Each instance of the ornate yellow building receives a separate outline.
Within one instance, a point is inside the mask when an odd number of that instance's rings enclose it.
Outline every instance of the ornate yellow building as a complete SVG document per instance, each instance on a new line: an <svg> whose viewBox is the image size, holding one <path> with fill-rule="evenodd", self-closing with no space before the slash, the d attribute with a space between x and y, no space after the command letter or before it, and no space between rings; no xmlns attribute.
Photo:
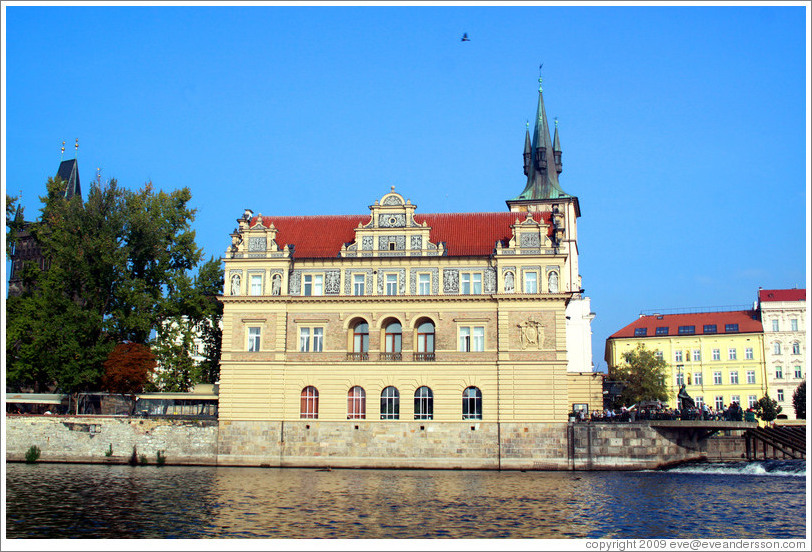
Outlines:
<svg viewBox="0 0 812 552"><path fill-rule="evenodd" d="M507 201L509 212L421 214L416 206L392 187L362 215L277 217L247 212L240 218L225 256L223 335L219 404L221 457L233 456L235 463L256 462L280 453L298 466L319 455L335 456L351 466L356 455L373 457L362 465L386 465L378 437L399 443L396 454L411 458L412 465L446 465L449 457L471 455L468 467L478 466L469 441L473 431L484 431L487 450L504 446L503 424L514 424L509 431L537 433L554 424L561 437L573 404L601 405L602 378L592 371L591 354L567 348L589 348L589 328L588 298L583 298L578 271L577 218L581 214L577 197L564 193L557 180L562 168L558 129L551 141L540 87L532 140L528 128L524 154L525 188L519 196ZM413 433L440 436L431 448L401 441ZM538 452L538 439L522 456L561 457L559 438L546 454Z"/></svg>

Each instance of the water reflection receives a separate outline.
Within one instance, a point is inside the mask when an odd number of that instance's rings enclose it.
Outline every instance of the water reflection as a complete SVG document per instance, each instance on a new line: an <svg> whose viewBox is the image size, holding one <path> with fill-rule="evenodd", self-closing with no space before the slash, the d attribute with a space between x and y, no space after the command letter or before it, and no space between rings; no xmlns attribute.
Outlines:
<svg viewBox="0 0 812 552"><path fill-rule="evenodd" d="M804 477L773 478L752 476L731 477L653 472L536 472L336 470L187 467L149 467L36 464L8 464L7 469L7 537L152 538L186 537L371 538L586 538L615 537L804 538ZM771 503L771 516L765 520L762 503Z"/></svg>

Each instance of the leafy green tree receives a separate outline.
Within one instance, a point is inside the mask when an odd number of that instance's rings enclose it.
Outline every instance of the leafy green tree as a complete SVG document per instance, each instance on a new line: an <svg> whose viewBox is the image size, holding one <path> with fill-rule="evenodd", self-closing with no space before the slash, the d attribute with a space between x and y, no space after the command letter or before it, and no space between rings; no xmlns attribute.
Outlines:
<svg viewBox="0 0 812 552"><path fill-rule="evenodd" d="M171 314L157 330L153 345L160 367L156 374L154 382L156 388L163 391L188 391L195 383L214 383L218 380L221 349L221 333L220 325L223 309L216 297L222 290L224 274L220 261L213 258L201 265L196 278L179 281ZM195 338L202 342L202 351L195 349ZM202 354L204 359L196 362L193 357Z"/></svg>
<svg viewBox="0 0 812 552"><path fill-rule="evenodd" d="M28 286L20 297L9 297L7 305L7 385L12 388L58 389L65 392L99 390L104 369L103 364L116 344L126 342L146 344L153 329L160 327L165 319L183 309L182 292L191 280L188 274L199 262L201 254L190 226L195 212L187 206L192 196L187 188L168 193L154 191L150 183L135 192L120 188L115 179L105 184L97 180L91 185L85 202L77 195L68 200L63 197L64 183L58 179L49 179L40 219L28 227L50 264L47 270L26 270L24 280Z"/></svg>
<svg viewBox="0 0 812 552"><path fill-rule="evenodd" d="M666 383L666 374L667 366L664 360L657 357L655 353L645 348L644 344L639 344L635 350L625 352L622 356L623 363L609 368L609 379L623 382L625 386L618 399L619 404L627 406L643 401L650 400L666 401L668 397Z"/></svg>
<svg viewBox="0 0 812 552"><path fill-rule="evenodd" d="M770 422L776 419L778 415L782 411L782 407L778 405L777 401L769 397L766 393L756 404L755 409L756 416L766 422Z"/></svg>
<svg viewBox="0 0 812 552"><path fill-rule="evenodd" d="M199 367L193 358L194 350L195 324L185 317L177 317L165 321L163 325L156 330L157 335L153 342L153 346L159 367L156 371L153 380L153 386L156 390L166 392L188 392L195 383L200 383L201 377Z"/></svg>
<svg viewBox="0 0 812 552"><path fill-rule="evenodd" d="M796 415L796 419L805 419L806 395L805 391L806 385L805 379L796 389L793 394L793 405Z"/></svg>

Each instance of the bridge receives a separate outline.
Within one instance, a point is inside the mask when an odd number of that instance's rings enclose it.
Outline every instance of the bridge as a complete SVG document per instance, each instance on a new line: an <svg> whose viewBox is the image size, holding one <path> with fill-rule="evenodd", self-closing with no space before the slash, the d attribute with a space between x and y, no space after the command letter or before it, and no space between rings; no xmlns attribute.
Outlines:
<svg viewBox="0 0 812 552"><path fill-rule="evenodd" d="M806 425L801 426L794 426L758 427L749 429L744 433L746 457L749 460L759 460L759 448L761 452L761 459L765 460L769 458L778 459L778 458L805 459L806 445Z"/></svg>
<svg viewBox="0 0 812 552"><path fill-rule="evenodd" d="M751 430L758 427L757 422L739 422L706 420L653 420L648 422L652 428L657 428L678 433L692 441L700 441L706 439L717 432L723 430Z"/></svg>

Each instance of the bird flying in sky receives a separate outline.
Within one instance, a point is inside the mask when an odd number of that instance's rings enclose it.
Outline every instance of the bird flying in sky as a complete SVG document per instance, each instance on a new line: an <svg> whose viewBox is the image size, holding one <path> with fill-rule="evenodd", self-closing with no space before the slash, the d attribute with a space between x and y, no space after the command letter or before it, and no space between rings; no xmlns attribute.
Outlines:
<svg viewBox="0 0 812 552"><path fill-rule="evenodd" d="M470 41L470 40L467 33L464 33L461 39L461 41Z"/></svg>

